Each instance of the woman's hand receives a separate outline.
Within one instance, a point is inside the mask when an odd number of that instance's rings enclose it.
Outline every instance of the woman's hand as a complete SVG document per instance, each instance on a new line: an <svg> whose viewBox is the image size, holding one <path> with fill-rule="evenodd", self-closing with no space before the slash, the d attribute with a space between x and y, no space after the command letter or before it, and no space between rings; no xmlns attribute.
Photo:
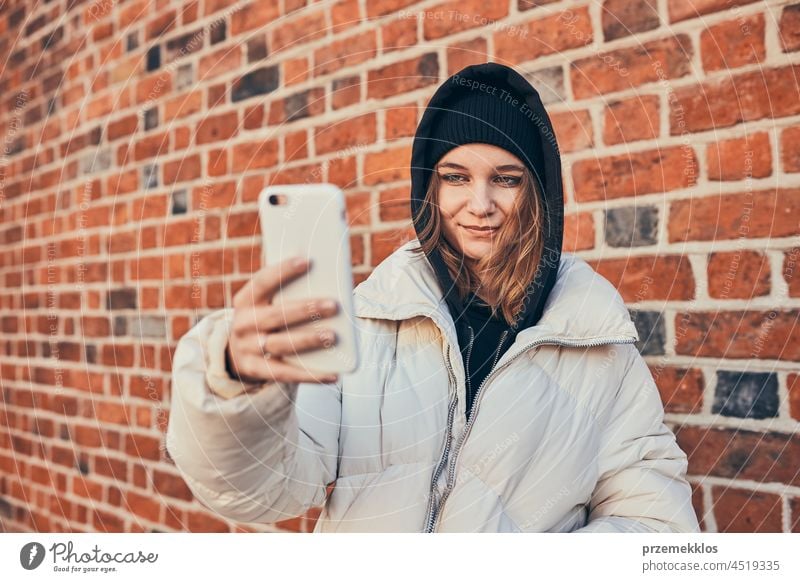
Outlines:
<svg viewBox="0 0 800 582"><path fill-rule="evenodd" d="M329 347L336 342L334 330L324 326L314 326L313 330L296 330L293 326L334 315L338 309L336 301L326 299L286 301L277 306L272 304L273 295L284 285L306 273L310 263L303 259L290 259L273 266L265 267L255 273L251 280L237 292L233 299L234 313L233 325L226 351L226 361L229 373L243 382L305 382L328 383L337 381L337 375L319 374L283 361L280 356ZM331 336L325 336L324 332L330 332Z"/></svg>

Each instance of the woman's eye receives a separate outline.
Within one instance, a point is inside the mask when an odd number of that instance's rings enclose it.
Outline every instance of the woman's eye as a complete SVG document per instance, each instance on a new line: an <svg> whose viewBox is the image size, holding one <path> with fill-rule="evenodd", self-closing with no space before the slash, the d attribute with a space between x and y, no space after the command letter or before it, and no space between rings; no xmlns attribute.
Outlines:
<svg viewBox="0 0 800 582"><path fill-rule="evenodd" d="M448 175L443 175L441 176L444 181L451 183L461 183L463 180L464 176L456 174L446 174Z"/></svg>
<svg viewBox="0 0 800 582"><path fill-rule="evenodd" d="M510 186L511 187L519 185L521 181L521 178L512 176L499 176L498 179L500 179L502 184L506 186Z"/></svg>

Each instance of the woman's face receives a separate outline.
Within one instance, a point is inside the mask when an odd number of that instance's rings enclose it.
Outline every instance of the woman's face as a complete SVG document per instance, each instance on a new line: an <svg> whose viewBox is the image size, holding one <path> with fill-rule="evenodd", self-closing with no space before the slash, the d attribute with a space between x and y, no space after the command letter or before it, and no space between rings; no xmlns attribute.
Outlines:
<svg viewBox="0 0 800 582"><path fill-rule="evenodd" d="M462 252L466 259L476 260L485 255L492 249L498 228L506 221L513 211L517 197L522 190L521 183L524 166L520 159L503 148L483 143L471 143L452 149L435 165L439 178L439 204L445 237L452 246ZM482 231L481 227L492 227Z"/></svg>

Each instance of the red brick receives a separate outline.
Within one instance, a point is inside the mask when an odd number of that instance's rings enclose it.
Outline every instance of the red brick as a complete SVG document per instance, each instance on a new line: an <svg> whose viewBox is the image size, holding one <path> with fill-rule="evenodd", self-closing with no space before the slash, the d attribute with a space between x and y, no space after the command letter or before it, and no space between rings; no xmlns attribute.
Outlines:
<svg viewBox="0 0 800 582"><path fill-rule="evenodd" d="M800 374L796 373L792 373L787 376L787 389L789 397L789 411L792 418L796 420L800 420Z"/></svg>
<svg viewBox="0 0 800 582"><path fill-rule="evenodd" d="M513 26L521 28L501 27L493 34L494 46L494 57L505 64L512 65L535 59L541 56L558 53L590 44L593 40L593 33L588 8L582 7L564 11L557 14L534 20L526 24ZM499 5L503 3L488 3Z"/></svg>
<svg viewBox="0 0 800 582"><path fill-rule="evenodd" d="M650 370L657 385L666 413L697 413L701 411L703 401L704 381L702 371L696 368L681 368L657 366Z"/></svg>
<svg viewBox="0 0 800 582"><path fill-rule="evenodd" d="M557 138L560 152L567 153L581 150L593 146L593 133L591 116L588 110L576 110L573 111L550 114L551 121Z"/></svg>
<svg viewBox="0 0 800 582"><path fill-rule="evenodd" d="M668 233L669 242L697 240L705 241L742 238L783 237L794 236L800 233L797 217L800 212L800 189L778 189L676 200L671 205L669 214Z"/></svg>
<svg viewBox="0 0 800 582"><path fill-rule="evenodd" d="M376 266L379 264L395 250L404 243L409 241L416 236L412 228L406 228L404 229L395 229L391 231L372 233L369 236L372 253L372 259L371 266Z"/></svg>
<svg viewBox="0 0 800 582"><path fill-rule="evenodd" d="M774 432L760 432L730 428L720 428L683 425L675 430L678 444L687 455L689 462L688 473L693 476L703 477L710 476L732 479L754 480L763 483L778 483L795 486L800 482L800 472L797 471L796 460L800 454L800 435Z"/></svg>
<svg viewBox="0 0 800 582"><path fill-rule="evenodd" d="M800 172L800 127L790 127L781 132L781 145L782 167L783 171L789 173Z"/></svg>
<svg viewBox="0 0 800 582"><path fill-rule="evenodd" d="M257 211L232 212L228 217L227 226L227 237L231 238L244 237L252 237L260 234L260 223Z"/></svg>
<svg viewBox="0 0 800 582"><path fill-rule="evenodd" d="M125 509L138 516L153 522L159 522L160 519L161 505L152 495L145 495L130 491L125 493Z"/></svg>
<svg viewBox="0 0 800 582"><path fill-rule="evenodd" d="M109 141L113 141L120 138L129 136L137 131L138 125L138 116L134 114L123 117L108 124L107 135Z"/></svg>
<svg viewBox="0 0 800 582"><path fill-rule="evenodd" d="M367 185L373 185L385 183L410 180L410 169L411 145L400 148L386 149L379 152L365 154L364 163L363 183Z"/></svg>
<svg viewBox="0 0 800 582"><path fill-rule="evenodd" d="M753 121L765 118L776 118L800 113L800 65L791 65L780 68L766 69L731 76L719 81L682 88L676 91L671 99L670 126L672 135L716 129L732 126L744 121Z"/></svg>
<svg viewBox="0 0 800 582"><path fill-rule="evenodd" d="M169 135L167 131L163 133L156 134L144 138L136 142L134 148L134 159L138 161L159 156L168 152L169 144Z"/></svg>
<svg viewBox="0 0 800 582"><path fill-rule="evenodd" d="M377 52L377 38L375 30L368 30L348 37L337 39L315 50L314 59L316 66L313 71L315 76L322 76L332 73L341 68L350 67L363 63L374 58Z"/></svg>
<svg viewBox="0 0 800 582"><path fill-rule="evenodd" d="M800 247L794 247L784 252L784 258L782 266L782 271L783 277L788 286L790 297L800 297L800 265L797 264L800 262Z"/></svg>
<svg viewBox="0 0 800 582"><path fill-rule="evenodd" d="M282 18L277 22L278 26L271 27L268 44L273 55L287 48L292 49L325 37L329 28L327 21L325 7L318 9L309 7L295 15Z"/></svg>
<svg viewBox="0 0 800 582"><path fill-rule="evenodd" d="M200 121L197 127L196 138L196 144L202 144L220 141L225 141L238 134L238 119L236 111L212 116L206 117Z"/></svg>
<svg viewBox="0 0 800 582"><path fill-rule="evenodd" d="M382 99L409 92L438 83L439 77L439 66L437 54L432 52L415 58L391 64L378 69L367 71L367 99Z"/></svg>
<svg viewBox="0 0 800 582"><path fill-rule="evenodd" d="M668 11L671 22L675 22L722 10L730 10L738 6L746 5L756 0L668 0Z"/></svg>
<svg viewBox="0 0 800 582"><path fill-rule="evenodd" d="M764 42L765 26L763 14L756 14L748 17L737 18L708 28L700 36L700 47L703 66L705 71L713 71L723 69L731 69L764 61L766 51Z"/></svg>
<svg viewBox="0 0 800 582"><path fill-rule="evenodd" d="M789 507L790 515L790 524L789 531L793 533L800 533L800 497L792 497L789 501L790 509Z"/></svg>
<svg viewBox="0 0 800 582"><path fill-rule="evenodd" d="M183 479L178 475L155 469L153 472L153 482L155 490L160 494L171 498L180 499L186 501L192 501L193 495Z"/></svg>
<svg viewBox="0 0 800 582"><path fill-rule="evenodd" d="M241 68L243 59L241 49L242 48L238 46L233 48L229 47L225 47L217 50L201 58L199 64L197 72L197 76L205 83L218 76L228 73L233 70L238 70ZM267 3L256 3L259 4L269 4Z"/></svg>
<svg viewBox="0 0 800 582"><path fill-rule="evenodd" d="M277 19L280 15L278 3L272 2L253 2L243 6L238 10L232 13L230 17L230 28L232 36L236 36L249 30L260 28Z"/></svg>
<svg viewBox="0 0 800 582"><path fill-rule="evenodd" d="M711 487L715 519L717 523L717 531L724 533L729 532L782 532L782 504L781 497L776 494L737 489L715 485Z"/></svg>
<svg viewBox="0 0 800 582"><path fill-rule="evenodd" d="M595 247L595 237L594 220L590 212L586 212L565 215L564 219L563 250L570 252L591 249Z"/></svg>
<svg viewBox="0 0 800 582"><path fill-rule="evenodd" d="M447 74L451 75L470 65L479 64L484 63L491 60L487 45L487 40L481 37L471 39L454 43L448 46L446 55L448 68Z"/></svg>
<svg viewBox="0 0 800 582"><path fill-rule="evenodd" d="M602 24L604 39L608 41L653 29L659 26L658 8L656 0L606 0L602 7Z"/></svg>
<svg viewBox="0 0 800 582"><path fill-rule="evenodd" d="M570 69L573 91L576 98L581 99L636 87L652 82L682 77L690 73L690 62L693 52L690 39L687 35L679 35L674 37L656 40L620 49L581 59L572 63Z"/></svg>
<svg viewBox="0 0 800 582"><path fill-rule="evenodd" d="M189 116L202 110L203 106L203 92L198 90L167 100L164 104L164 123L168 123L177 119Z"/></svg>
<svg viewBox="0 0 800 582"><path fill-rule="evenodd" d="M192 189L192 208L226 208L231 206L235 198L236 190L236 184L233 180L226 182L219 182Z"/></svg>
<svg viewBox="0 0 800 582"><path fill-rule="evenodd" d="M348 192L345 198L347 220L349 226L362 225L369 225L371 212L371 196L370 192ZM395 189L381 192L381 197L386 192L396 192L401 189ZM408 203L408 198L405 202Z"/></svg>
<svg viewBox="0 0 800 582"><path fill-rule="evenodd" d="M350 156L346 157L337 157L331 160L328 169L328 181L338 185L344 189L348 189L357 183L358 179L357 161L355 156Z"/></svg>
<svg viewBox="0 0 800 582"><path fill-rule="evenodd" d="M382 41L381 52L385 54L397 50L409 48L415 46L418 40L417 29L417 18L399 18L390 21L381 28L381 37Z"/></svg>
<svg viewBox="0 0 800 582"><path fill-rule="evenodd" d="M125 449L126 454L132 457L137 458L149 459L156 461L160 460L161 456L161 439L150 436L138 434L129 434L126 436Z"/></svg>
<svg viewBox="0 0 800 582"><path fill-rule="evenodd" d="M375 113L368 113L357 117L351 118L327 125L316 129L314 136L316 152L320 155L339 150L343 150L349 147L357 147L375 143L377 130Z"/></svg>
<svg viewBox="0 0 800 582"><path fill-rule="evenodd" d="M278 152L279 144L277 139L273 139L266 141L260 141L240 143L233 146L233 162L232 166L234 172L242 172L256 169L274 167L278 162Z"/></svg>
<svg viewBox="0 0 800 582"><path fill-rule="evenodd" d="M630 99L612 102L605 109L603 129L603 142L610 145L627 142L657 138L660 132L660 108L658 95L641 95Z"/></svg>
<svg viewBox="0 0 800 582"><path fill-rule="evenodd" d="M770 263L768 257L759 251L741 250L743 251L717 252L709 255L708 264L708 292L711 297L723 299L749 299L770 294L770 278Z"/></svg>
<svg viewBox="0 0 800 582"><path fill-rule="evenodd" d="M744 137L725 140L708 146L707 153L707 162L709 179L722 181L769 177L772 173L772 161L770 141L767 132L761 132Z"/></svg>
<svg viewBox="0 0 800 582"><path fill-rule="evenodd" d="M478 27L483 27L507 16L509 12L508 2L486 2L482 0L457 0L440 4L434 7L433 11L440 17L434 18L422 18L423 32L423 40L428 41L434 40L460 32Z"/></svg>
<svg viewBox="0 0 800 582"><path fill-rule="evenodd" d="M189 181L200 177L201 173L201 162L199 153L170 162L165 163L163 167L163 182L165 186L179 182Z"/></svg>
<svg viewBox="0 0 800 582"><path fill-rule="evenodd" d="M187 511L188 525L187 530L191 532L213 533L216 532L230 532L230 526L224 521L205 512L193 511Z"/></svg>
<svg viewBox="0 0 800 582"><path fill-rule="evenodd" d="M612 199L658 192L666 192L695 185L697 178L697 162L694 150L689 147L676 146L597 159L591 158L575 162L573 166L573 179L575 186L575 197L578 202Z"/></svg>
<svg viewBox="0 0 800 582"><path fill-rule="evenodd" d="M695 282L690 263L687 257L679 256L666 256L648 257L644 256L613 259L591 260L587 261L598 273L607 279L615 286L626 301L633 302L652 300L689 300L695 297ZM652 284L652 281L663 281L667 284Z"/></svg>
<svg viewBox="0 0 800 582"><path fill-rule="evenodd" d="M680 312L675 315L676 338L675 351L678 354L703 357L752 360L763 359L785 360L795 362L800 361L800 311L789 309L776 309L769 311L724 311Z"/></svg>
<svg viewBox="0 0 800 582"><path fill-rule="evenodd" d="M310 68L307 56L300 56L296 58L289 58L282 61L284 85L289 86L302 83L310 78Z"/></svg>

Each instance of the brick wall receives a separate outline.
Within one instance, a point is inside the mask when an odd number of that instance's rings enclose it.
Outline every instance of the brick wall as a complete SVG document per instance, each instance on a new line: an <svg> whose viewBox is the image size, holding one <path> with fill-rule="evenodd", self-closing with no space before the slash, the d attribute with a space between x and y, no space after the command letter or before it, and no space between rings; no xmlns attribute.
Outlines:
<svg viewBox="0 0 800 582"><path fill-rule="evenodd" d="M566 210L565 250L578 252L623 292L641 332L643 352L661 389L670 424L689 455L695 505L706 531L800 531L800 279L797 275L800 256L800 4L774 1L686 0L527 1L523 0L272 2L130 0L15 2L0 4L2 179L0 186L0 382L0 522L5 531L59 531L246 530L204 511L180 479L162 444L169 404L171 355L177 341L202 314L223 306L258 266L260 245L255 200L263 184L277 182L330 181L345 187L352 230L353 263L358 281L412 233L407 209L411 139L422 110L438 84L465 65L490 59L514 65L542 89L563 150ZM284 529L309 531L318 512L279 524Z"/></svg>

